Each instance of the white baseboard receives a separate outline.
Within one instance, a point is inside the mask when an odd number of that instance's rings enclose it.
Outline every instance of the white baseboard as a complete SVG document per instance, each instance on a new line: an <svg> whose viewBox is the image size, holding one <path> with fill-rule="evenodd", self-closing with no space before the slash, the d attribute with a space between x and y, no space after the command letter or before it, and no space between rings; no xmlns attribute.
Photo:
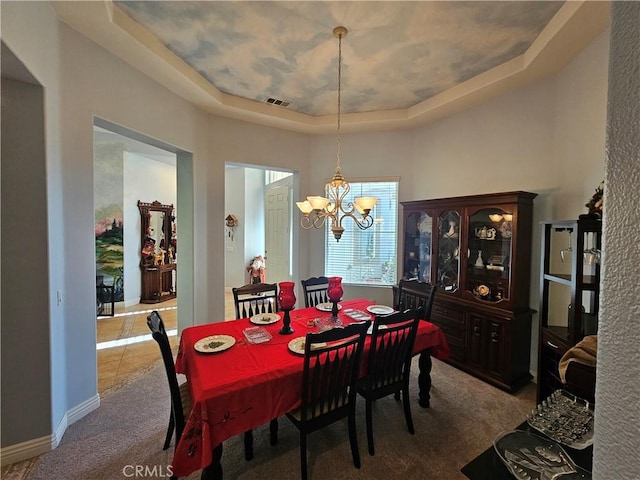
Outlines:
<svg viewBox="0 0 640 480"><path fill-rule="evenodd" d="M19 462L48 452L56 448L59 444L68 426L74 423L99 407L100 403L100 398L98 394L69 410L65 413L52 434L17 444L6 447L0 448L0 464L3 466Z"/></svg>

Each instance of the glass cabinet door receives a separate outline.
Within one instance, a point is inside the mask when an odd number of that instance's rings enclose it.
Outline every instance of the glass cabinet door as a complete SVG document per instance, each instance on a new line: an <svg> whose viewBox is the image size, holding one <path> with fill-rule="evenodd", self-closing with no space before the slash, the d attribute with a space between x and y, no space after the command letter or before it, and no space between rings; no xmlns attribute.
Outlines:
<svg viewBox="0 0 640 480"><path fill-rule="evenodd" d="M427 212L411 212L406 216L405 225L402 276L403 279L415 279L426 282L431 282L431 261L432 239L432 218Z"/></svg>
<svg viewBox="0 0 640 480"><path fill-rule="evenodd" d="M438 218L438 247L437 270L437 284L442 291L449 292L453 292L457 290L459 285L460 229L460 213L456 211L445 211L440 214Z"/></svg>
<svg viewBox="0 0 640 480"><path fill-rule="evenodd" d="M512 226L513 214L497 208L479 210L469 217L466 281L465 289L473 294L476 298L490 302L497 302L510 299L510 263L512 252Z"/></svg>

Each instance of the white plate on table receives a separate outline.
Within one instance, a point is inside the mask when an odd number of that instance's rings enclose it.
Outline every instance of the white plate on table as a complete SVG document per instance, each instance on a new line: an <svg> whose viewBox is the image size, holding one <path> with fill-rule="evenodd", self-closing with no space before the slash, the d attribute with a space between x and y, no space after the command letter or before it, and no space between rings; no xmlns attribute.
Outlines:
<svg viewBox="0 0 640 480"><path fill-rule="evenodd" d="M316 305L316 309L317 309L324 312L331 312L332 310L333 305L330 301L325 303L321 303ZM338 310L342 310L342 305L338 302Z"/></svg>
<svg viewBox="0 0 640 480"><path fill-rule="evenodd" d="M368 334L366 335L371 335L373 334L373 330L374 324L372 323L368 328L366 333ZM383 330L388 328L387 325L381 325L379 328L379 330Z"/></svg>
<svg viewBox="0 0 640 480"><path fill-rule="evenodd" d="M275 323L280 320L280 316L275 313L264 313L258 314L250 317L250 322L254 324L261 325L267 325Z"/></svg>
<svg viewBox="0 0 640 480"><path fill-rule="evenodd" d="M293 353L300 355L304 355L305 351L305 345L306 337L298 337L291 340L288 345L289 350ZM314 343L312 349L317 348L321 348L326 346L326 343L322 342Z"/></svg>
<svg viewBox="0 0 640 480"><path fill-rule="evenodd" d="M216 353L224 351L232 347L236 342L235 338L229 335L212 335L198 340L194 345L195 350L202 353Z"/></svg>
<svg viewBox="0 0 640 480"><path fill-rule="evenodd" d="M383 305L371 305L367 307L367 311L375 315L387 315L393 313L395 310L391 307Z"/></svg>

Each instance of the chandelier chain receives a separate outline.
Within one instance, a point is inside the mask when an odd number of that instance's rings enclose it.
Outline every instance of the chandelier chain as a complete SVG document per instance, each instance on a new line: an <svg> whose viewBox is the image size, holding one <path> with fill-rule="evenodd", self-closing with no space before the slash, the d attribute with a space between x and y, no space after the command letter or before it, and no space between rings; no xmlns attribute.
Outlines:
<svg viewBox="0 0 640 480"><path fill-rule="evenodd" d="M342 40L343 34L338 34L339 44L338 69L338 103L337 124L336 147L336 171L339 172L341 171L340 153L340 139L341 117L341 80L342 58Z"/></svg>

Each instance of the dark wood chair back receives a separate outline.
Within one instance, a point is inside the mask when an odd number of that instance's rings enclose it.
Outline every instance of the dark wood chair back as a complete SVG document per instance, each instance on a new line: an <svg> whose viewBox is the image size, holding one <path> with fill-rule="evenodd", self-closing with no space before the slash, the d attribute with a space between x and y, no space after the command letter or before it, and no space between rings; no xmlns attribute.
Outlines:
<svg viewBox="0 0 640 480"><path fill-rule="evenodd" d="M153 311L147 318L147 324L152 334L153 339L158 343L161 353L168 381L171 398L171 413L167 435L163 449L167 449L175 426L176 438L176 445L184 430L185 422L183 396L186 390L180 388L176 375L175 366L170 344L163 321L160 315L157 311Z"/></svg>
<svg viewBox="0 0 640 480"><path fill-rule="evenodd" d="M429 320L436 291L438 286L416 280L405 280L403 279L399 281L398 290L398 300L395 306L396 310L401 311L409 309L422 309L421 318L425 320Z"/></svg>
<svg viewBox="0 0 640 480"><path fill-rule="evenodd" d="M372 402L380 398L393 394L402 394L406 421L409 432L413 434L414 430L409 401L409 385L411 364L418 323L421 317L421 310L414 309L383 316L377 316L374 322L369 352L366 362L366 377L359 382L358 391L366 400L366 416L368 447L370 455L374 455L374 449L372 423Z"/></svg>
<svg viewBox="0 0 640 480"><path fill-rule="evenodd" d="M324 276L314 277L301 281L302 284L305 302L305 307L315 307L317 304L330 302L327 295L328 285L328 278Z"/></svg>
<svg viewBox="0 0 640 480"><path fill-rule="evenodd" d="M263 313L273 313L278 311L278 298L277 300L278 291L276 283L270 284L263 283L261 284L248 284L241 287L234 287L232 290L235 305L236 319L247 318Z"/></svg>
<svg viewBox="0 0 640 480"><path fill-rule="evenodd" d="M348 417L349 435L354 465L360 469L360 458L358 449L355 416L357 385L361 364L361 359L367 330L370 321L349 325L343 328L336 328L315 334L310 333L306 335L302 387L302 403L299 408L286 414L300 431L301 473L302 480L307 479L306 440L307 434L322 428L342 418Z"/></svg>

